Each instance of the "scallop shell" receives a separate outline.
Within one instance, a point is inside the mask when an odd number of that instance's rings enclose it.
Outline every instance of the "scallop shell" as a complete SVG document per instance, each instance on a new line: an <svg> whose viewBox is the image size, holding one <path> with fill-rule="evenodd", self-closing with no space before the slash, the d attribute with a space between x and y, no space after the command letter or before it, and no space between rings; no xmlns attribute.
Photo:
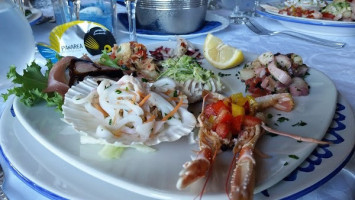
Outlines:
<svg viewBox="0 0 355 200"><path fill-rule="evenodd" d="M86 110L84 104L80 104L72 103L79 97L85 97L98 87L97 79L88 78L76 85L71 87L66 94L64 99L63 112L64 116L63 121L73 126L82 136L82 142L88 143L109 144L118 146L139 145L145 145L150 146L158 144L162 142L170 142L175 141L186 135L190 134L196 126L196 119L194 115L188 111L185 107L181 106L176 114L178 114L183 124L175 124L171 122L167 123L162 121L157 121L154 123L165 123L164 128L147 139L145 139L136 134L123 134L118 137L111 135L111 137L99 137L97 133L97 128L100 126L106 126Z"/></svg>

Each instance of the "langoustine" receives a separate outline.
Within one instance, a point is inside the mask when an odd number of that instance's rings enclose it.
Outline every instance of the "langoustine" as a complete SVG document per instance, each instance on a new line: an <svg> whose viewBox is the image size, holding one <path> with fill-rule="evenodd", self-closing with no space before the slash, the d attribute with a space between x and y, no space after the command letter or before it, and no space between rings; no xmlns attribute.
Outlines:
<svg viewBox="0 0 355 200"><path fill-rule="evenodd" d="M253 155L256 143L265 131L293 138L298 140L323 144L328 144L330 143L309 138L305 138L274 130L264 124L261 111L267 108L272 107L282 111L289 112L294 108L294 102L292 96L288 93L284 93L264 96L259 98L254 98L250 96L243 97L241 93L232 95L231 97L225 97L217 93L205 92L203 100L202 111L198 118L200 128L198 136L200 150L195 158L191 161L186 162L183 166L183 168L179 174L179 178L176 185L178 189L184 189L194 182L202 178L207 176L206 181L207 182L215 159L223 144L233 147L233 169L230 182L229 182L227 191L229 199L252 199L255 181L255 170L256 162ZM205 185L201 192L201 198L204 191Z"/></svg>

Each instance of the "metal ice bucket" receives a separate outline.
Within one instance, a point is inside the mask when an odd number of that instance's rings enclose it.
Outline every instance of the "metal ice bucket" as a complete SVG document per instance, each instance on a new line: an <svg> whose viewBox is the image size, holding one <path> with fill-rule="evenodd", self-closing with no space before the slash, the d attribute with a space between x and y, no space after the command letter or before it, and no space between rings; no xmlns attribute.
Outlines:
<svg viewBox="0 0 355 200"><path fill-rule="evenodd" d="M203 26L205 20L207 8L207 4L208 0L138 0L136 10L136 16L137 28L155 31L163 33L176 34L185 34L193 32L197 30Z"/></svg>

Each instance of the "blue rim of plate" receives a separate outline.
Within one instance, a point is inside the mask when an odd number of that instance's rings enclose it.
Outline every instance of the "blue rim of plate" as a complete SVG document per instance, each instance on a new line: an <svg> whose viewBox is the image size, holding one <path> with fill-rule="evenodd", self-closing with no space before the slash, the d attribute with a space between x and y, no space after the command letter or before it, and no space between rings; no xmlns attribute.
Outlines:
<svg viewBox="0 0 355 200"><path fill-rule="evenodd" d="M15 174L20 180L43 196L54 200L67 200L67 198L62 197L38 185L34 182L32 181L24 175L18 170L16 168L10 161L5 154L3 150L1 144L0 146L0 155L1 157L9 168L11 172ZM12 98L11 106L6 106L0 116L0 120L4 117L5 113L5 109L10 109L10 112L13 117L17 117L16 116L13 109L13 100Z"/></svg>
<svg viewBox="0 0 355 200"><path fill-rule="evenodd" d="M50 199L57 200L67 200L67 198L62 197L38 185L25 176L18 170L13 166L13 165L8 159L4 153L2 148L0 145L0 152L1 156L5 162L6 164L10 169L20 180L30 187L36 191L40 194Z"/></svg>
<svg viewBox="0 0 355 200"><path fill-rule="evenodd" d="M340 172L345 165L349 162L351 158L354 153L355 149L355 147L353 147L353 148L349 154L341 164L332 172L327 176L320 180L314 184L296 193L283 198L280 200L290 200L297 199L313 191L318 188L324 184Z"/></svg>
<svg viewBox="0 0 355 200"><path fill-rule="evenodd" d="M21 173L20 171L16 169L6 156L0 144L0 154L1 156L4 160L6 164L15 175L23 182L27 185L29 186L42 195L51 199L60 200L67 200L67 198L62 197L42 187L41 187ZM342 163L336 168L328 175L322 179L310 186L300 191L286 197L283 197L282 200L290 200L299 198L313 191L321 186L332 178L339 173L342 169L350 160L355 151L355 147L353 147L351 151ZM11 112L14 117L15 117L15 115L13 111L13 107L11 104ZM332 123L335 120L333 119Z"/></svg>
<svg viewBox="0 0 355 200"><path fill-rule="evenodd" d="M323 20L304 18L296 17L292 16L288 16L269 12L264 9L260 7L259 6L256 10L257 13L263 16L273 19L283 21L291 22L296 23L309 25L313 25L329 27L338 27L351 28L355 28L355 22L334 21L327 20Z"/></svg>

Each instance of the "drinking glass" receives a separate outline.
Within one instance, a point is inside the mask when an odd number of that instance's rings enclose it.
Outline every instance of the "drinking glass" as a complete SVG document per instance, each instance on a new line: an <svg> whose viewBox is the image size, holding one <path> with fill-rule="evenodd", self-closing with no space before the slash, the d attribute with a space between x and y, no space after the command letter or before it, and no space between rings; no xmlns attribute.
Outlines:
<svg viewBox="0 0 355 200"><path fill-rule="evenodd" d="M136 19L135 15L136 11L136 6L137 0L125 0L126 7L128 15L129 29L129 33L130 41L137 41L136 30Z"/></svg>
<svg viewBox="0 0 355 200"><path fill-rule="evenodd" d="M80 0L52 0L52 3L56 21L58 25L72 21L79 20L95 22L100 24L104 26L110 30L116 36L117 21L116 10L116 0L84 0L86 1Z"/></svg>
<svg viewBox="0 0 355 200"><path fill-rule="evenodd" d="M1 91L1 90L10 86L11 85L11 81L7 79L6 75L10 68L10 65L15 65L18 73L22 74L22 70L26 68L26 65L30 63L34 58L35 52L35 43L34 38L31 27L28 21L20 9L13 1L9 0L0 0L0 56L0 94L6 91Z"/></svg>
<svg viewBox="0 0 355 200"><path fill-rule="evenodd" d="M254 17L256 13L256 8L259 4L259 1L257 0L235 0L236 5L230 17L232 19L237 23L243 22L243 19L251 17Z"/></svg>
<svg viewBox="0 0 355 200"><path fill-rule="evenodd" d="M20 11L24 13L24 4L22 0L12 0L15 4L20 10Z"/></svg>

